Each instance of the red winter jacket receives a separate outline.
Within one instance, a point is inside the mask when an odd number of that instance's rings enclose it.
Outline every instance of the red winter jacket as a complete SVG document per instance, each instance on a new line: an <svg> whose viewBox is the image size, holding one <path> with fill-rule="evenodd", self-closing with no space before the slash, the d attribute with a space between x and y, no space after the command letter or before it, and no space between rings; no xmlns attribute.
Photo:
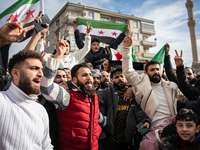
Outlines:
<svg viewBox="0 0 200 150"><path fill-rule="evenodd" d="M57 115L59 127L59 149L62 150L98 150L98 138L101 132L101 128L98 123L98 119L99 115L98 111L99 107L98 102L98 98L96 94L92 97L90 99L80 92L72 91L74 90L69 90L70 92L70 100L69 104L66 109L62 110L63 111L57 110Z"/></svg>

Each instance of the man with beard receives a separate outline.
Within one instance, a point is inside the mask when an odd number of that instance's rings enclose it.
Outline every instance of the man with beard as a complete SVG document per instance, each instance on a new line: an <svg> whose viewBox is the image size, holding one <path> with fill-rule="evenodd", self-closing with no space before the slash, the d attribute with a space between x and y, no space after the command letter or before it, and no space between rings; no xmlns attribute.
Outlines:
<svg viewBox="0 0 200 150"><path fill-rule="evenodd" d="M97 69L92 69L91 71L93 79L93 84L96 91L97 92L98 90L102 90L100 88L101 78L101 74L99 70Z"/></svg>
<svg viewBox="0 0 200 150"><path fill-rule="evenodd" d="M72 79L72 83L78 88L66 90L59 85L53 82L58 67L61 59L65 52L64 45L65 47L64 39L61 39L56 46L56 53L53 58L49 57L43 72L48 72L48 74L45 73L41 83L41 91L45 98L55 104L57 114L59 129L59 149L66 150L75 150L79 149L86 150L90 149L93 150L98 150L98 138L101 132L101 128L98 123L99 120L103 124L106 120L98 113L99 107L98 102L98 98L95 92L93 85L93 81L92 74L90 70L88 65L85 63L78 64L73 67L71 71Z"/></svg>
<svg viewBox="0 0 200 150"><path fill-rule="evenodd" d="M132 38L133 34L131 32L131 36L128 36L124 41L124 45L122 53L123 57L122 66L123 72L129 84L132 85L133 92L135 95L135 99L142 109L148 116L152 121L152 126L156 126L160 124L166 119L176 114L176 97L178 88L176 84L174 82L166 81L162 79L161 78L161 72L160 65L158 61L151 61L146 64L145 69L145 73L141 74L138 74L135 70L132 65L131 56L131 50Z"/></svg>
<svg viewBox="0 0 200 150"><path fill-rule="evenodd" d="M109 87L110 83L111 85L110 80L109 73L107 71L103 70L101 72L102 77L101 80L101 88L104 89L107 87Z"/></svg>
<svg viewBox="0 0 200 150"><path fill-rule="evenodd" d="M0 150L13 149L18 149L23 150L28 149L41 150L47 150L52 149L51 141L49 137L49 123L48 116L43 106L36 102L37 98L36 95L40 93L40 85L41 79L43 76L42 68L43 69L42 63L42 59L41 55L32 51L20 51L11 58L9 64L9 72L13 79L10 86L8 90L0 93L0 140Z"/></svg>
<svg viewBox="0 0 200 150"><path fill-rule="evenodd" d="M112 85L102 91L98 92L98 96L99 100L100 110L103 110L102 107L106 110L102 111L102 115L107 116L107 123L105 127L104 126L104 130L106 134L106 138L104 141L105 149L109 150L113 149L122 150L133 149L133 145L132 140L134 138L136 130L136 127L135 127L138 123L142 122L145 124L141 127L150 127L150 120L145 113L144 113L136 102L134 96L126 101L124 99L124 94L127 90L125 77L122 73L122 68L118 68L110 72L111 73Z"/></svg>

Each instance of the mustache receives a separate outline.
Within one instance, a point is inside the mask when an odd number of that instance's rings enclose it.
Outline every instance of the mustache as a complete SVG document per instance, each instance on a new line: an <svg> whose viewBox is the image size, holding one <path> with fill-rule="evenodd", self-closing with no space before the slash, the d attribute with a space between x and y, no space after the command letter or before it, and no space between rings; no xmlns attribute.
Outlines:
<svg viewBox="0 0 200 150"><path fill-rule="evenodd" d="M153 75L153 77L157 75L158 76L160 77L160 74L157 74L157 73Z"/></svg>
<svg viewBox="0 0 200 150"><path fill-rule="evenodd" d="M100 85L100 83L96 81L94 81L93 84L97 84Z"/></svg>
<svg viewBox="0 0 200 150"><path fill-rule="evenodd" d="M121 82L120 80L117 84L121 83L125 83L125 82L121 80Z"/></svg>
<svg viewBox="0 0 200 150"><path fill-rule="evenodd" d="M91 83L92 85L92 81L90 80L86 81L85 84L87 84Z"/></svg>
<svg viewBox="0 0 200 150"><path fill-rule="evenodd" d="M102 81L104 82L108 82L110 81L106 78Z"/></svg>

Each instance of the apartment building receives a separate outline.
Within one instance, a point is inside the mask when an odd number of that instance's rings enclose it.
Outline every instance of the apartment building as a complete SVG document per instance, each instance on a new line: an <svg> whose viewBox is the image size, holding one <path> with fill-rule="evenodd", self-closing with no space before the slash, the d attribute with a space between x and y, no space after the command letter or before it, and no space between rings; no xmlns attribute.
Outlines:
<svg viewBox="0 0 200 150"><path fill-rule="evenodd" d="M55 48L55 45L57 41L57 36L59 32L70 40L71 44L71 52L80 50L76 47L74 36L73 21L76 17L105 21L127 24L128 24L130 28L130 31L133 31L134 35L133 39L133 46L135 46L135 56L136 54L138 60L142 62L148 60L149 60L155 55L150 53L149 52L149 48L156 46L156 42L154 41L149 41L148 38L153 35L155 35L154 22L154 21L142 18L137 17L133 15L129 15L123 14L120 12L115 12L97 8L92 7L83 5L81 5L81 3L76 4L68 2L55 16L51 21L49 30L47 33L46 40L46 44L45 51L49 53L52 53ZM121 52L121 49L123 45L123 43L118 47L118 51ZM104 46L106 44L101 43L101 46Z"/></svg>

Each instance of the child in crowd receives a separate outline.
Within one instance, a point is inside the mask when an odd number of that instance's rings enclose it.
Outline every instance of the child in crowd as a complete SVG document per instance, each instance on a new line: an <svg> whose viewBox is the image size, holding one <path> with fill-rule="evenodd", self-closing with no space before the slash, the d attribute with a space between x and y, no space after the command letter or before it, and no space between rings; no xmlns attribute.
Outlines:
<svg viewBox="0 0 200 150"><path fill-rule="evenodd" d="M169 136L165 139L162 140L162 148L165 150L190 150L188 149L196 150L200 149L200 135L198 123L198 118L196 114L190 109L182 109L177 113L176 118L176 129L178 134L177 135Z"/></svg>

